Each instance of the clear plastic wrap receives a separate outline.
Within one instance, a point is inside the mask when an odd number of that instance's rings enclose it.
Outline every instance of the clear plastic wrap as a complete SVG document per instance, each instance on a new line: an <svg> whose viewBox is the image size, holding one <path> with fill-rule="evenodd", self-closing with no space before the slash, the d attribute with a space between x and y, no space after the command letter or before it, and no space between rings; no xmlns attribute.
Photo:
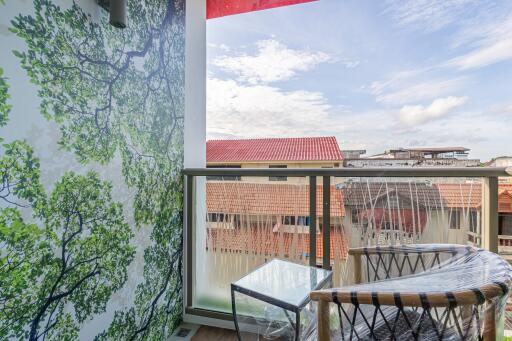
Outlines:
<svg viewBox="0 0 512 341"><path fill-rule="evenodd" d="M241 307L238 316L238 323L242 340L295 340L296 331L295 329L297 316L295 312L289 311L269 303L264 302L252 297L236 292L235 297L238 306ZM316 339L316 304L310 301L300 312L300 340Z"/></svg>
<svg viewBox="0 0 512 341"><path fill-rule="evenodd" d="M316 317L315 304L310 302L309 295L310 291L332 286L332 272L308 266L301 265L286 261L274 259L255 270L231 285L233 310L235 318L235 325L240 333L242 340L286 340L307 339L316 334Z"/></svg>
<svg viewBox="0 0 512 341"><path fill-rule="evenodd" d="M350 253L354 258L354 277L357 284L345 287L312 292L311 296L314 301L333 303L329 312L319 316L319 324L324 324L318 329L330 330L328 336L333 340L498 340L503 337L503 324L505 308L509 290L512 284L512 268L504 259L493 253L472 247L459 245L426 245L417 245L352 249ZM314 334L309 339L315 341L318 335Z"/></svg>

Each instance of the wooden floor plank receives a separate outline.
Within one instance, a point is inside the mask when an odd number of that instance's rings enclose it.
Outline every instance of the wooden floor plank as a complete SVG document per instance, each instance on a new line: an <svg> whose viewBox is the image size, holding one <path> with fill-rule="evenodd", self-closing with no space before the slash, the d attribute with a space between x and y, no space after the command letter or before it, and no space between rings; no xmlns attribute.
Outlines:
<svg viewBox="0 0 512 341"><path fill-rule="evenodd" d="M201 326L195 335L190 339L193 341L238 341L237 335L235 331L226 329L212 327L206 326ZM247 335L242 335L244 341L247 340L257 340L257 337L254 335Z"/></svg>

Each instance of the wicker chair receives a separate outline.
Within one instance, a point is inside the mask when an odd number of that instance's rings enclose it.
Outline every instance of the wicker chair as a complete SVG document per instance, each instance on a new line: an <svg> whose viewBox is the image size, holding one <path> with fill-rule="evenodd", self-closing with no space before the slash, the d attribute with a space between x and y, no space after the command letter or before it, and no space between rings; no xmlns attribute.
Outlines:
<svg viewBox="0 0 512 341"><path fill-rule="evenodd" d="M497 340L499 324L503 316L509 289L512 283L512 267L496 254L472 247L459 245L426 245L362 248L352 249L348 252L354 259L354 285L346 287L310 292L311 299L318 302L318 340L323 341L332 339L352 340ZM332 331L330 327L330 320L336 320L330 316L330 303L336 304L340 330Z"/></svg>

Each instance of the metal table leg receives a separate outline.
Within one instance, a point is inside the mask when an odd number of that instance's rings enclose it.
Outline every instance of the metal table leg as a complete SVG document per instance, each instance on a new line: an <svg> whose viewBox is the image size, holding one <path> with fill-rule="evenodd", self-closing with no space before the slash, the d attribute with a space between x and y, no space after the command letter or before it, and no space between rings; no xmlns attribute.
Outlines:
<svg viewBox="0 0 512 341"><path fill-rule="evenodd" d="M300 337L301 324L300 321L300 310L296 312L296 317L295 332L295 340L298 341L299 341Z"/></svg>
<svg viewBox="0 0 512 341"><path fill-rule="evenodd" d="M240 331L239 329L237 317L235 299L235 292L233 288L233 286L231 286L231 294L232 306L233 318L237 335L239 341L241 341Z"/></svg>

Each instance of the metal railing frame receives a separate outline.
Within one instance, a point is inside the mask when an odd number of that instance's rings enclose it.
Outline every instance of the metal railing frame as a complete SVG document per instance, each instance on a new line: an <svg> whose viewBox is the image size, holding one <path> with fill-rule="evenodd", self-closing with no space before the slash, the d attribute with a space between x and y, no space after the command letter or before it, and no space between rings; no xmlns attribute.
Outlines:
<svg viewBox="0 0 512 341"><path fill-rule="evenodd" d="M317 266L316 251L317 205L317 177L322 177L323 192L322 201L322 226L330 226L330 191L331 177L352 178L477 178L483 178L482 205L482 220L481 227L482 248L498 253L498 178L512 176L512 168L485 167L463 168L444 168L430 167L428 168L372 168L288 169L274 168L270 169L234 168L188 168L183 171L185 179L185 242L186 251L185 276L186 282L185 313L198 316L223 320L233 320L230 314L193 307L194 255L195 227L195 197L196 177L217 176L264 177L276 176L297 177L309 177L310 221L310 265ZM330 268L330 228L323 228L322 235L323 247L322 268Z"/></svg>

